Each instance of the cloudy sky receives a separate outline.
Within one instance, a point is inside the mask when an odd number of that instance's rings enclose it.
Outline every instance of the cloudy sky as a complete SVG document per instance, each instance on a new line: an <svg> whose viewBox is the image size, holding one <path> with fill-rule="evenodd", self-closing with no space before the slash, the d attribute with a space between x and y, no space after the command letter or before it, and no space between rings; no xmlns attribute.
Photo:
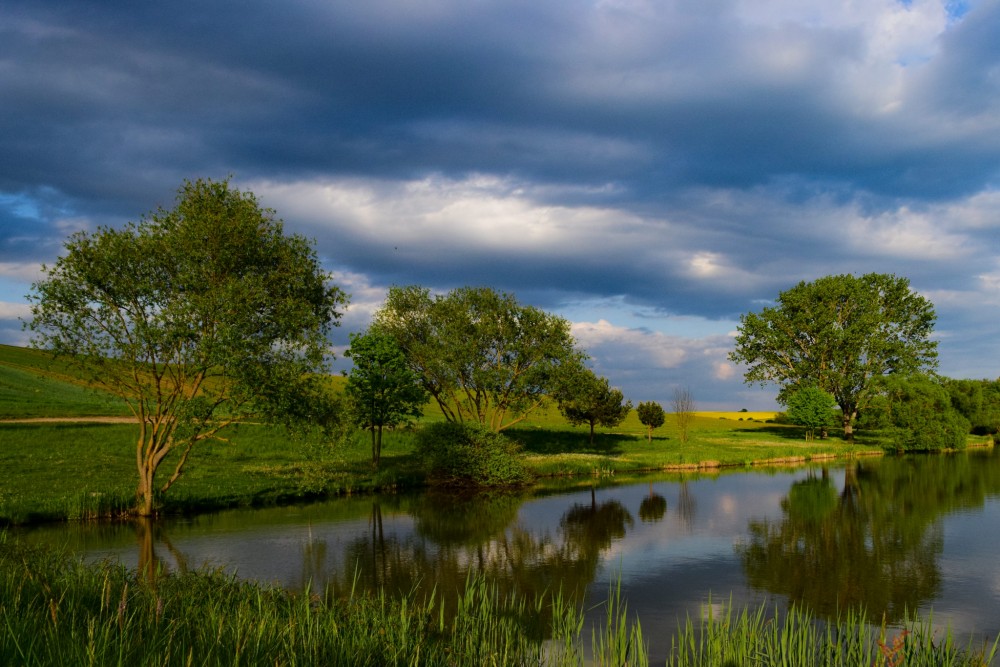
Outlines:
<svg viewBox="0 0 1000 667"><path fill-rule="evenodd" d="M942 372L953 377L1000 377L1000 0L314 0L156 3L7 0L0 5L0 343L26 343L19 319L28 316L25 295L72 231L121 224L172 201L183 178L232 176L237 187L251 190L295 231L314 237L325 264L353 299L335 343L366 326L390 284L419 284L441 292L461 285L489 285L568 319L596 369L633 399L669 402L675 386L688 386L701 409L771 408L774 391L744 387L741 370L726 361L740 314L761 308L798 281L839 273L885 272L907 277L937 308Z"/></svg>

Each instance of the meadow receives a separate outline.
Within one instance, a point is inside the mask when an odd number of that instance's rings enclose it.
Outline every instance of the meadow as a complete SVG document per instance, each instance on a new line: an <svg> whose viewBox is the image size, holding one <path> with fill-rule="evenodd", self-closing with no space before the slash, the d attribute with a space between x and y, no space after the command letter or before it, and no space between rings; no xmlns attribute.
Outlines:
<svg viewBox="0 0 1000 667"><path fill-rule="evenodd" d="M0 474L6 482L0 487L0 525L121 516L133 506L136 480L134 445L136 429L131 423L83 421L99 417L124 417L122 402L88 385L69 365L35 350L0 345ZM827 458L881 453L881 448L871 443L848 443L838 438L806 441L802 428L770 422L773 413L695 413L684 444L671 415L649 442L634 411L615 429L600 429L591 444L586 426L570 427L554 405L545 405L528 419L507 430L507 434L522 444L527 463L542 484L592 483L595 477L605 481L645 471L712 470L728 466L777 465ZM259 424L241 424L225 434L225 440L201 443L186 465L183 476L163 499L162 512L178 514L297 501L354 493L418 488L426 484L420 463L414 455L414 431L420 424L386 433L379 469L371 467L368 433L349 432L330 442ZM440 411L428 404L423 421L441 420Z"/></svg>

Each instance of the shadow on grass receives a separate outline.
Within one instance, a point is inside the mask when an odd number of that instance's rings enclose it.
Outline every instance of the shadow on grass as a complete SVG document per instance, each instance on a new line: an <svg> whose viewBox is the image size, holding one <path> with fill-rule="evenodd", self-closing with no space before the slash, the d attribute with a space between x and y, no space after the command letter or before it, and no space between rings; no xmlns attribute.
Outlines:
<svg viewBox="0 0 1000 667"><path fill-rule="evenodd" d="M588 433L576 433L572 432L525 429L509 429L506 434L523 445L525 453L540 455L550 455L566 453L578 453L614 456L622 454L624 444L637 441L634 436L617 434L595 433L594 442L590 443Z"/></svg>

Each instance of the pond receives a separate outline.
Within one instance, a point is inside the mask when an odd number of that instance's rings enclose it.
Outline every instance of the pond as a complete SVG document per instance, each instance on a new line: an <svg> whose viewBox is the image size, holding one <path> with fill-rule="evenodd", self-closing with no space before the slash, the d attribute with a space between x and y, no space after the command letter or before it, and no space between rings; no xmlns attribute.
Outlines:
<svg viewBox="0 0 1000 667"><path fill-rule="evenodd" d="M132 567L181 570L214 566L244 577L293 589L327 590L331 595L347 595L352 587L401 591L460 588L471 571L487 574L503 590L515 589L526 594L558 589L592 607L587 624L599 622L611 586L620 579L623 598L641 620L653 663L663 661L679 622L731 600L735 605L804 605L822 619L850 606L864 605L871 618L900 622L908 611L932 616L936 628L951 627L961 640L1000 634L1000 455L988 450L965 454L865 459L819 467L696 475L651 476L638 483L616 485L608 479L564 481L567 488L516 495L464 497L440 493L355 497L310 505L235 511L156 523L94 524L46 526L20 531L23 539L65 546L92 559L115 558Z"/></svg>

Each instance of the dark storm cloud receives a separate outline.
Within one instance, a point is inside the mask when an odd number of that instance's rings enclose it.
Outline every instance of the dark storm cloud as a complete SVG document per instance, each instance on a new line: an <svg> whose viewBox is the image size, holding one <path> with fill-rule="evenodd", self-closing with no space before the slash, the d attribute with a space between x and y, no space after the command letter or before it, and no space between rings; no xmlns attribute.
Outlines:
<svg viewBox="0 0 1000 667"><path fill-rule="evenodd" d="M650 16L571 3L441 3L429 8L404 2L317 4L296 3L129 5L9 5L5 52L19 65L2 81L12 103L2 129L10 160L0 175L9 190L47 178L70 196L103 194L112 202L145 183L144 194L162 193L162 178L189 174L193 163L205 171L234 170L240 174L334 172L406 175L433 169L445 172L486 171L577 182L626 181L634 199L658 198L664 189L689 184L748 188L791 173L890 195L938 197L976 189L994 155L975 142L943 148L929 136L926 145L906 121L857 118L842 100L838 69L861 57L864 46L856 29L745 27L732 16L730 3L708 3L682 11L669 7ZM955 49L967 54L976 46L955 38ZM623 148L609 162L601 144ZM984 10L973 16L988 23L996 20ZM590 157L572 145L595 146ZM984 40L976 54L997 48Z"/></svg>
<svg viewBox="0 0 1000 667"><path fill-rule="evenodd" d="M954 352L962 370L987 340L955 333L980 322L974 304L993 303L999 282L997 191L1000 166L1000 2L871 2L852 5L806 0L713 0L695 3L616 0L533 2L514 0L459 1L86 3L6 1L0 13L0 300L11 303L38 263L53 261L66 234L101 224L118 225L171 202L183 178L233 176L238 186L251 188L295 230L314 236L325 262L353 278L366 314L385 285L417 283L444 289L464 284L489 284L546 307L571 309L592 323L607 315L578 305L614 303L625 323L588 329L606 364L647 388L655 382L619 347L596 340L653 340L689 351L683 359L664 359L665 367L713 377L712 392L732 377L719 364L722 332L661 340L640 328L639 319L679 316L719 320L721 328L796 282L832 273L883 271L909 276L916 288L941 300L942 335L974 346Z"/></svg>

